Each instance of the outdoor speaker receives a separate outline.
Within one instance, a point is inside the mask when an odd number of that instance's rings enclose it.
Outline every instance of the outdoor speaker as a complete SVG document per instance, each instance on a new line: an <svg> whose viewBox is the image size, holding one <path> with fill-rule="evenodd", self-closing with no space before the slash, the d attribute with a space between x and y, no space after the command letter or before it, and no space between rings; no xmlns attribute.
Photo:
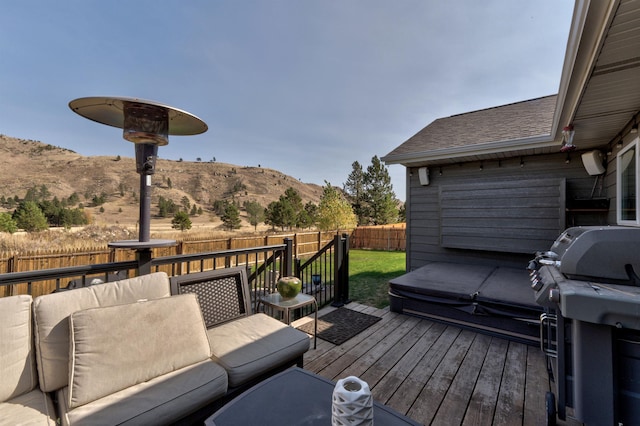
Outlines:
<svg viewBox="0 0 640 426"><path fill-rule="evenodd" d="M599 175L605 172L605 168L603 164L603 156L601 152L597 150L593 150L582 154L582 160L584 167L589 175Z"/></svg>
<svg viewBox="0 0 640 426"><path fill-rule="evenodd" d="M427 167L422 167L418 170L420 185L425 186L429 185L429 171Z"/></svg>

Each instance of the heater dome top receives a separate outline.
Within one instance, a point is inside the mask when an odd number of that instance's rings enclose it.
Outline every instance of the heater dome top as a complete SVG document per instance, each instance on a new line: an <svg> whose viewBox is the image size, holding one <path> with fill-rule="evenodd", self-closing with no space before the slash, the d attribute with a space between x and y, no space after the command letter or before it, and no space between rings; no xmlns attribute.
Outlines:
<svg viewBox="0 0 640 426"><path fill-rule="evenodd" d="M156 120L162 116L166 116L169 135L194 135L206 132L209 128L205 122L191 113L153 101L122 97L83 97L69 102L69 107L78 114L86 118L99 123L120 128L125 128L125 109L141 110L143 115L148 115L150 120Z"/></svg>

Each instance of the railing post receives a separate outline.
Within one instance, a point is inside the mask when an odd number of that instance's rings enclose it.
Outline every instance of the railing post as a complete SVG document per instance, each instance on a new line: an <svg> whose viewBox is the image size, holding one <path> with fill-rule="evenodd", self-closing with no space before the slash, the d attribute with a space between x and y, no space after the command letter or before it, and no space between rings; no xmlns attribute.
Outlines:
<svg viewBox="0 0 640 426"><path fill-rule="evenodd" d="M334 237L334 266L333 270L334 274L334 301L330 304L335 307L341 307L344 305L343 294L343 284L341 263L342 259L342 251L343 247L341 243L341 237L337 233Z"/></svg>
<svg viewBox="0 0 640 426"><path fill-rule="evenodd" d="M299 278L301 278L301 259L297 258L295 258L294 261L295 267L294 271L294 275Z"/></svg>
<svg viewBox="0 0 640 426"><path fill-rule="evenodd" d="M16 256L17 255L14 255L9 258L7 268L7 272L12 273L10 272L15 272ZM15 291L15 285L10 285L8 289L8 296L13 296Z"/></svg>
<svg viewBox="0 0 640 426"><path fill-rule="evenodd" d="M345 305L351 302L349 295L349 235L345 233L342 236L342 242L343 246L342 251L341 271L342 283L342 300Z"/></svg>
<svg viewBox="0 0 640 426"><path fill-rule="evenodd" d="M283 264L282 268L284 276L291 276L293 273L293 240L290 238L284 238L284 242L286 246L283 260Z"/></svg>

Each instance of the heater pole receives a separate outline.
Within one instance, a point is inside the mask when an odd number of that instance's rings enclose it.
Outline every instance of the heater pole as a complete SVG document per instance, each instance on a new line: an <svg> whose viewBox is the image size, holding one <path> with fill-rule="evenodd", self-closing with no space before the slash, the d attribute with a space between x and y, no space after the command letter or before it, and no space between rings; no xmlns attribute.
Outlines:
<svg viewBox="0 0 640 426"><path fill-rule="evenodd" d="M155 165L157 156L158 146L153 144L135 144L136 156L136 165L137 171L140 175L140 195L139 218L139 242L150 242L151 195L151 177L155 172Z"/></svg>

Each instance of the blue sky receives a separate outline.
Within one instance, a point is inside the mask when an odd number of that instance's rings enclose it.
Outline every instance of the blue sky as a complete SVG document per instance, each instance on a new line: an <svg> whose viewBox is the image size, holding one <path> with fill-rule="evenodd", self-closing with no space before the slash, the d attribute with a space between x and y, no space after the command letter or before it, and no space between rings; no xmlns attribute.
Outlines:
<svg viewBox="0 0 640 426"><path fill-rule="evenodd" d="M111 155L134 156L133 144L122 139L122 131L81 118L68 108L69 100L90 96L121 96L153 100L194 113L208 124L209 131L199 136L174 136L159 152L160 158L225 162L243 166L261 166L277 169L304 182L342 186L357 159L366 169L374 155L382 157L437 118L557 93L573 7L569 0L186 0L178 2L142 0L102 0L46 1L23 0L3 3L0 18L0 133L71 149L83 155ZM405 167L391 164L389 170L397 197L405 199Z"/></svg>

